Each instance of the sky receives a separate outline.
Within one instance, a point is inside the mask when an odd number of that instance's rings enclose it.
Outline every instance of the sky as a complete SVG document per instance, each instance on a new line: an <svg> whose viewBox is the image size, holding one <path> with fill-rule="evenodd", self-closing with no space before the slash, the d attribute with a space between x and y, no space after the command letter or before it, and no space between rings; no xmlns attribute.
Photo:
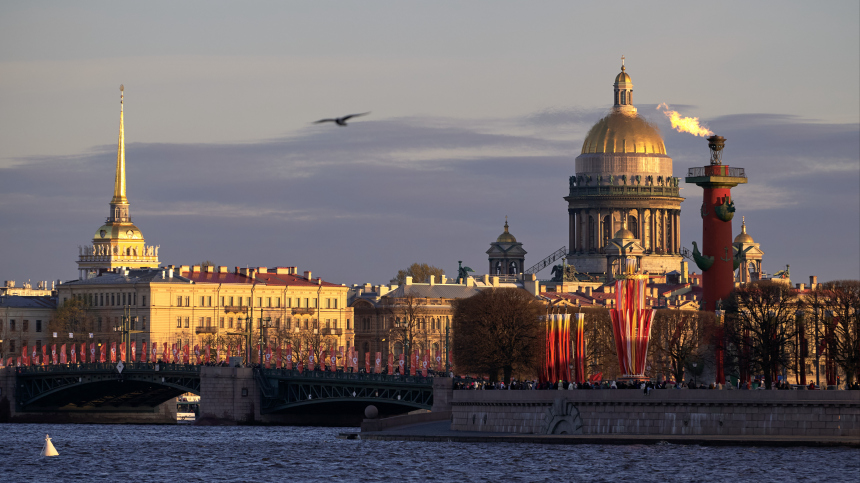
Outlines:
<svg viewBox="0 0 860 483"><path fill-rule="evenodd" d="M674 131L656 106L664 102L728 139L723 164L745 168L750 183L734 189L736 234L745 215L749 233L765 252L763 270L772 273L789 266L795 283L860 277L860 5L857 1L803 2L659 2L241 2L85 2L0 2L0 280L74 280L78 245L88 245L108 214L115 168L120 84L125 84L125 134L130 214L149 244L159 245L161 264L191 265L207 260L224 266L295 266L335 283L386 283L411 262L428 262L455 276L458 259L482 274L489 269L485 252L500 233L507 215L511 231L524 245L528 267L567 243L567 186L586 131L612 107L612 85L624 54L640 115L659 125L677 177L709 161L705 139ZM701 239L701 188L682 183L681 237L684 247ZM345 127L312 123L317 119L370 111Z"/></svg>

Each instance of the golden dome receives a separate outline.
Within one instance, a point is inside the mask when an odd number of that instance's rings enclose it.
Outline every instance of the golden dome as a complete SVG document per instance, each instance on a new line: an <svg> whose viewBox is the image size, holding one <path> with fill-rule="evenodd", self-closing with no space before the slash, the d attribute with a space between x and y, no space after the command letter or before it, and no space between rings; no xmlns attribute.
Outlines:
<svg viewBox="0 0 860 483"><path fill-rule="evenodd" d="M632 83L632 81L629 75L625 72L623 66L622 68L622 72L619 73L615 79L615 84L624 83Z"/></svg>
<svg viewBox="0 0 860 483"><path fill-rule="evenodd" d="M745 221L745 215L743 218L742 229L741 233L735 237L734 242L735 243L749 244L753 244L754 242L753 238L747 234L746 230Z"/></svg>
<svg viewBox="0 0 860 483"><path fill-rule="evenodd" d="M94 236L94 240L122 239L133 240L143 240L143 237L140 231L135 225L128 223L122 224L110 224L104 225L97 230Z"/></svg>
<svg viewBox="0 0 860 483"><path fill-rule="evenodd" d="M516 238L508 232L509 227L506 219L504 227L504 232L497 238L496 243L517 243Z"/></svg>
<svg viewBox="0 0 860 483"><path fill-rule="evenodd" d="M631 231L626 228L622 228L616 232L614 236L615 239L635 239L635 237Z"/></svg>
<svg viewBox="0 0 860 483"><path fill-rule="evenodd" d="M588 133L582 147L581 154L598 153L618 153L659 154L666 155L665 145L658 128L636 114L613 111L594 125Z"/></svg>

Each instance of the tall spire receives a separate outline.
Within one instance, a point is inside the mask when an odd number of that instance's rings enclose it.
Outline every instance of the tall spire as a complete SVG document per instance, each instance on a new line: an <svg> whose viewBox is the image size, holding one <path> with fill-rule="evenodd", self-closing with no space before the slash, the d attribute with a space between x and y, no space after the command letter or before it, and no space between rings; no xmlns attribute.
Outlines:
<svg viewBox="0 0 860 483"><path fill-rule="evenodd" d="M117 161L114 192L111 204L127 204L128 202L126 195L125 156L124 137L123 103L124 95L124 86L120 85L121 97L121 103L119 133Z"/></svg>

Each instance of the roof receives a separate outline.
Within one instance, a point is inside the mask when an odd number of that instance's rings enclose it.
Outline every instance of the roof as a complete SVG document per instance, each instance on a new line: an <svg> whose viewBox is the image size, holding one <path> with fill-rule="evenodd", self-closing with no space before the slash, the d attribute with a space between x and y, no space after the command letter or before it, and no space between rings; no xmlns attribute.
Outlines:
<svg viewBox="0 0 860 483"><path fill-rule="evenodd" d="M116 284L116 285L142 283L189 283L190 279L178 275L174 272L174 277L169 277L169 272L165 269L129 269L126 274L113 272L107 272L93 278L68 282L58 287L61 288L66 285L77 286L97 285Z"/></svg>
<svg viewBox="0 0 860 483"><path fill-rule="evenodd" d="M614 111L597 122L589 131L583 143L581 154L598 153L629 153L653 155L667 155L664 142L657 127L638 115Z"/></svg>
<svg viewBox="0 0 860 483"><path fill-rule="evenodd" d="M449 299L468 298L478 293L481 289L475 286L468 286L457 284L436 284L432 285L426 284L420 284L416 285L403 285L385 295L385 297L394 298L404 297L409 294L419 297L428 298L444 298Z"/></svg>
<svg viewBox="0 0 860 483"><path fill-rule="evenodd" d="M56 299L46 296L4 296L0 298L0 307L7 308L37 308L56 309Z"/></svg>

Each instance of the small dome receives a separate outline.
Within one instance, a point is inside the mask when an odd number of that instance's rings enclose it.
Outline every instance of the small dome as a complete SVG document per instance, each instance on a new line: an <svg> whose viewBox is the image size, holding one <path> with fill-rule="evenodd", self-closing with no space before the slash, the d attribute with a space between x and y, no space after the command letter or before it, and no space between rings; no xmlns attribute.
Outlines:
<svg viewBox="0 0 860 483"><path fill-rule="evenodd" d="M594 125L587 134L582 147L581 154L598 153L632 153L665 155L666 151L664 142L657 127L635 114L613 111Z"/></svg>
<svg viewBox="0 0 860 483"><path fill-rule="evenodd" d="M517 241L515 237L508 232L509 227L506 219L504 227L504 232L497 238L496 242L501 243L516 243Z"/></svg>
<svg viewBox="0 0 860 483"><path fill-rule="evenodd" d="M618 74L616 78L615 79L615 84L624 83L632 83L632 81L629 75L624 71L624 67L622 67L622 72Z"/></svg>
<svg viewBox="0 0 860 483"><path fill-rule="evenodd" d="M734 238L734 243L753 244L754 242L753 238L747 234L746 230L745 221L745 216L743 216L742 230L740 234Z"/></svg>
<svg viewBox="0 0 860 483"><path fill-rule="evenodd" d="M135 225L128 223L122 224L112 224L104 225L97 230L94 236L94 240L113 239L143 240L143 237L140 231Z"/></svg>
<svg viewBox="0 0 860 483"><path fill-rule="evenodd" d="M616 232L614 236L615 239L635 239L634 235L631 231L626 228L622 228Z"/></svg>

